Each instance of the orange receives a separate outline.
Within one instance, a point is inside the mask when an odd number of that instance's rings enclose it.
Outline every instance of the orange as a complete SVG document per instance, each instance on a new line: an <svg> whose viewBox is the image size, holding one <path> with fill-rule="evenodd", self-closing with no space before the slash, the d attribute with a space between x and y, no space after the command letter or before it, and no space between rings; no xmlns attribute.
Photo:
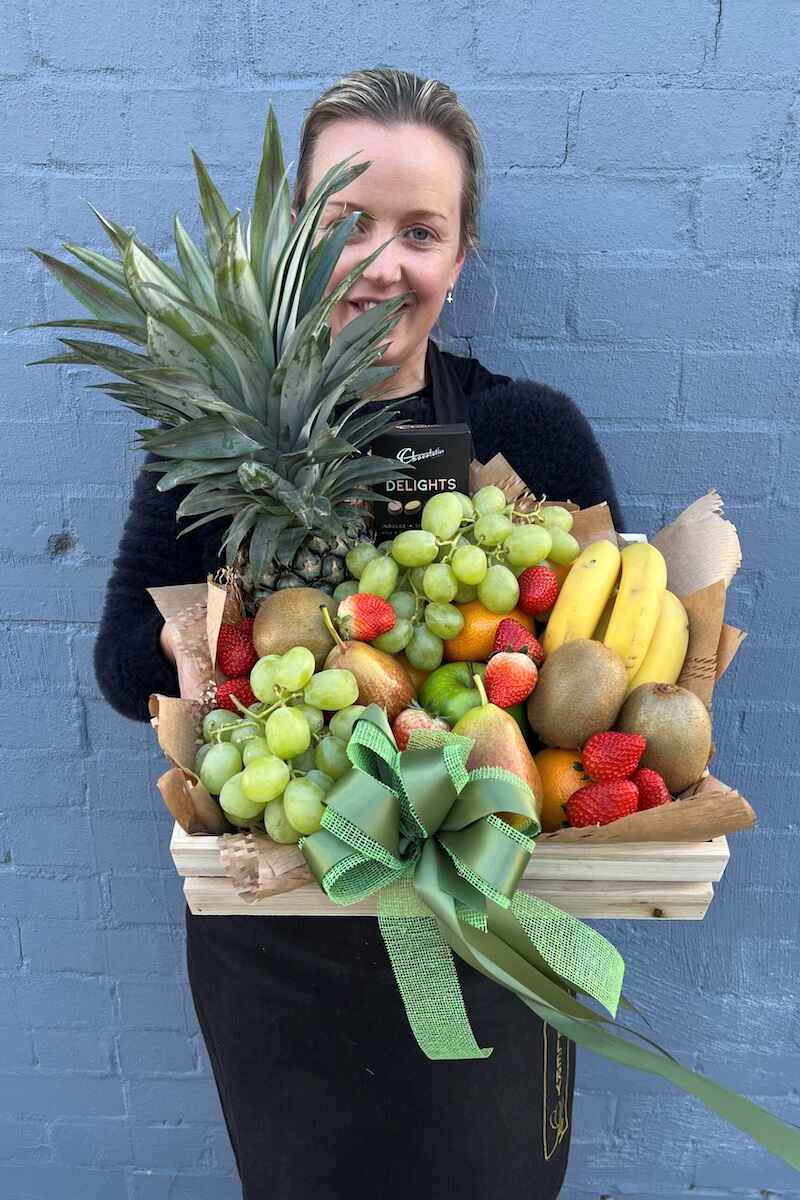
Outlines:
<svg viewBox="0 0 800 1200"><path fill-rule="evenodd" d="M506 614L493 613L476 600L456 605L464 617L464 626L457 636L444 642L444 657L446 661L486 661L492 653L497 626L505 618L514 618L529 631L534 633L534 619L517 608Z"/></svg>
<svg viewBox="0 0 800 1200"><path fill-rule="evenodd" d="M562 807L574 792L591 782L583 770L578 751L566 749L550 748L541 751L534 756L534 761L539 771L542 784L542 810L541 821L543 832L553 832L560 829L563 823L568 823Z"/></svg>

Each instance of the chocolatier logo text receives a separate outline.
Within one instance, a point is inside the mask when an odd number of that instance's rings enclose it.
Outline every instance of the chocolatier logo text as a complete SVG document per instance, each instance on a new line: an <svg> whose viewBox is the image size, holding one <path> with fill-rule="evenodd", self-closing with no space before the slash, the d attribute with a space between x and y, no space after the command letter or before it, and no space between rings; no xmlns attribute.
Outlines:
<svg viewBox="0 0 800 1200"><path fill-rule="evenodd" d="M444 455L446 451L440 447L431 448L420 453L415 452L411 447L405 447L398 451L396 456L397 460L403 463L412 463Z"/></svg>

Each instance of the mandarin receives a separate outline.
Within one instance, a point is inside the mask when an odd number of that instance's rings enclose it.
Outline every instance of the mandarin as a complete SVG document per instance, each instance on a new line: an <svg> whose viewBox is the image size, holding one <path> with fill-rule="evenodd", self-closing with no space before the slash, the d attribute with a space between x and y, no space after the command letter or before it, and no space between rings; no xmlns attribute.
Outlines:
<svg viewBox="0 0 800 1200"><path fill-rule="evenodd" d="M553 832L558 830L568 823L563 807L575 791L591 782L589 776L584 772L578 751L556 748L548 748L537 753L534 758L542 783L542 804L541 823L543 832Z"/></svg>
<svg viewBox="0 0 800 1200"><path fill-rule="evenodd" d="M493 613L477 600L456 605L464 618L464 625L459 635L444 642L444 659L449 662L460 661L486 661L493 652L495 636L498 625L504 618L514 618L530 632L534 632L534 621L532 617L518 609L502 614Z"/></svg>

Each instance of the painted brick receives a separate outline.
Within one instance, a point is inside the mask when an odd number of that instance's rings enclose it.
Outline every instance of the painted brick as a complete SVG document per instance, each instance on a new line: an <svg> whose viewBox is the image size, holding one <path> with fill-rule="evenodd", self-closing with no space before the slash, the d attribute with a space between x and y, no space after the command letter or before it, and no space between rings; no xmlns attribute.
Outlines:
<svg viewBox="0 0 800 1200"><path fill-rule="evenodd" d="M136 453L129 448L124 429L112 420L91 422L87 420L64 421L56 425L37 422L8 422L4 424L4 434L9 439L8 456L3 468L2 481L4 486L29 483L41 473L41 464L46 463L46 481L49 486L66 484L77 478L87 483L119 483L133 475ZM55 316L65 315L62 307Z"/></svg>
<svg viewBox="0 0 800 1200"><path fill-rule="evenodd" d="M112 1070L112 1051L110 1037L93 1031L49 1029L35 1031L34 1044L37 1063L45 1070L88 1073L95 1071L107 1076Z"/></svg>
<svg viewBox="0 0 800 1200"><path fill-rule="evenodd" d="M112 974L120 976L143 976L160 975L166 977L174 977L179 967L179 948L171 932L148 928L107 930L106 935L106 945L109 969Z"/></svg>
<svg viewBox="0 0 800 1200"><path fill-rule="evenodd" d="M633 429L604 431L603 445L617 487L626 497L664 495L679 491L692 494L696 499L713 485L726 498L765 499L771 494L774 484L778 448L773 434L714 430L705 432L684 431L680 433ZM745 475L741 468L741 456L750 454L750 467Z"/></svg>
<svg viewBox="0 0 800 1200"><path fill-rule="evenodd" d="M188 1123L199 1122L217 1122L221 1115L219 1100L210 1079L184 1077L179 1079L132 1079L129 1083L130 1111L134 1121L141 1123L158 1121L173 1122L180 1120Z"/></svg>
<svg viewBox="0 0 800 1200"><path fill-rule="evenodd" d="M633 349L626 347L563 347L531 345L520 350L518 360L526 378L537 380L566 393L590 421L618 421L629 415L631 398L635 396L637 421L669 421L675 413L680 379L680 356L667 351Z"/></svg>
<svg viewBox="0 0 800 1200"><path fill-rule="evenodd" d="M725 413L727 419L794 419L800 400L800 355L789 349L770 351L745 351L744 350L686 351L682 383L686 415L690 420L708 420L714 416L714 397L723 396Z"/></svg>
<svg viewBox="0 0 800 1200"><path fill-rule="evenodd" d="M150 1075L168 1075L196 1073L197 1065L193 1048L186 1034L170 1031L151 1031L127 1030L120 1035L119 1044L120 1060L123 1072L131 1076Z"/></svg>
<svg viewBox="0 0 800 1200"><path fill-rule="evenodd" d="M123 788L128 784L128 780L136 778L136 769L131 760L133 752L140 753L152 745L153 735L152 729L143 723L127 719L114 711L99 697L87 697L83 702L89 746L92 751L124 750L128 752L120 756L119 761L123 773L120 783Z"/></svg>
<svg viewBox="0 0 800 1200"><path fill-rule="evenodd" d="M9 1038L0 1038L0 1072L13 1072L32 1068L35 1064L32 1038L26 1033Z"/></svg>
<svg viewBox="0 0 800 1200"><path fill-rule="evenodd" d="M739 91L723 89L683 89L672 87L655 91L639 89L587 89L583 96L576 146L571 162L582 168L692 168L726 164L746 165L748 155L764 149L775 128L781 125L789 108L791 94L771 91Z"/></svg>
<svg viewBox="0 0 800 1200"><path fill-rule="evenodd" d="M95 1168L124 1167L131 1162L132 1152L130 1128L125 1117L113 1119L101 1117L93 1121L56 1121L51 1128L51 1136L56 1161Z"/></svg>
<svg viewBox="0 0 800 1200"><path fill-rule="evenodd" d="M794 73L800 53L800 25L796 8L790 3L781 2L769 5L753 5L744 0L726 0L720 23L716 61L717 68L724 71L737 71L773 73L785 71Z"/></svg>
<svg viewBox="0 0 800 1200"><path fill-rule="evenodd" d="M77 919L81 916L79 895L72 881L35 875L10 867L1 867L0 872L0 909L6 917L39 917L57 919Z"/></svg>
<svg viewBox="0 0 800 1200"><path fill-rule="evenodd" d="M74 701L67 697L51 693L37 696L35 705L20 705L16 696L0 695L0 725L8 738L8 730L12 729L16 751L40 750L42 742L42 731L47 730L47 742L49 746L56 746L69 755L81 750L81 728L80 715Z"/></svg>
<svg viewBox="0 0 800 1200"><path fill-rule="evenodd" d="M206 1146L210 1133L208 1125L165 1125L133 1124L130 1129L133 1146L133 1164L137 1167L153 1170L168 1169L200 1169L205 1166L208 1156Z"/></svg>
<svg viewBox="0 0 800 1200"><path fill-rule="evenodd" d="M720 1189L759 1189L761 1195L766 1188L768 1193L796 1190L797 1171L734 1129L715 1114L709 1112L707 1122L708 1136L698 1140L693 1178L698 1185ZM782 1100L767 1096L762 1100L754 1094L753 1100L776 1116L797 1125L800 1115L796 1097Z"/></svg>
<svg viewBox="0 0 800 1200"><path fill-rule="evenodd" d="M0 1101L3 1111L9 1111L13 1105L24 1116L40 1116L52 1119L69 1116L80 1117L122 1115L125 1110L121 1081L117 1078L92 1076L68 1076L32 1072L26 1075L18 1074L0 1076Z"/></svg>
<svg viewBox="0 0 800 1200"><path fill-rule="evenodd" d="M534 88L522 87L511 90L504 86L491 88L466 87L458 89L460 100L467 108L480 130L484 145L492 148L490 167L492 171L505 171L511 168L556 167L561 165L565 157L569 98L569 91L559 88ZM508 139L508 130L515 127L529 132L524 141Z"/></svg>
<svg viewBox="0 0 800 1200"><path fill-rule="evenodd" d="M769 327L776 338L789 335L794 281L791 272L776 267L722 267L707 270L667 265L585 267L580 274L576 296L578 333L581 337L656 339L663 343L675 337L695 341L748 339L760 328Z"/></svg>
<svg viewBox="0 0 800 1200"><path fill-rule="evenodd" d="M43 752L35 749L27 752L24 756L14 753L0 754L0 768L5 785L3 797L4 810L29 810L34 799L37 807L60 810L83 803L82 764L79 757L68 757L66 750L60 757L52 752ZM51 746L64 745L63 740L53 741L48 729L48 741ZM35 782L35 798L31 794L32 780ZM51 811L50 820L55 818Z"/></svg>
<svg viewBox="0 0 800 1200"><path fill-rule="evenodd" d="M21 957L19 931L17 923L3 923L0 927L0 970L16 969L20 965Z"/></svg>
<svg viewBox="0 0 800 1200"><path fill-rule="evenodd" d="M88 813L83 810L72 807L57 815L50 809L34 809L18 815L13 824L10 834L9 843L14 864L25 867L33 865L58 865L93 870L94 860L91 829Z"/></svg>
<svg viewBox="0 0 800 1200"><path fill-rule="evenodd" d="M4 1163L10 1160L18 1162L46 1162L51 1156L47 1127L42 1122L24 1121L12 1121L2 1120L0 1124L0 1160Z"/></svg>
<svg viewBox="0 0 800 1200"><path fill-rule="evenodd" d="M531 9L508 0L480 0L477 10L477 33L476 52L479 61L492 60L504 71L567 74L626 71L635 73L698 69L702 61L705 25L702 9L686 0L656 9L644 9L633 0L619 0L600 14L590 0L577 0L567 5L555 0L545 0Z"/></svg>
<svg viewBox="0 0 800 1200"><path fill-rule="evenodd" d="M180 887L179 877L173 869L159 873L143 867L134 874L115 873L111 881L112 904L118 921L140 924L172 924L176 922L185 903Z"/></svg>
<svg viewBox="0 0 800 1200"><path fill-rule="evenodd" d="M211 1176L206 1173L200 1174L182 1170L176 1171L172 1170L168 1172L130 1172L131 1189L130 1200L241 1200L241 1184L231 1176Z"/></svg>
<svg viewBox="0 0 800 1200"><path fill-rule="evenodd" d="M794 253L800 228L797 212L798 193L800 189L800 179L795 172L786 172L776 183L770 172L765 172L763 177L754 178L752 173L720 178L705 178L700 182L697 242L700 250L710 253L727 253L740 257L764 254L785 255Z"/></svg>
<svg viewBox="0 0 800 1200"><path fill-rule="evenodd" d="M15 984L17 1009L24 1017L25 1023L33 1028L104 1028L109 1025L112 1013L110 984L106 980L98 978L77 978L55 975L51 980L37 974L19 977Z"/></svg>
<svg viewBox="0 0 800 1200"><path fill-rule="evenodd" d="M484 255L490 271L494 287L482 276L477 279L472 275L459 282L462 302L451 320L457 337L471 337L477 334L493 336L507 341L509 336L540 337L559 336L565 331L567 302L571 284L571 271L563 266L542 262L528 255L515 257ZM496 303L494 293L495 286L497 290Z"/></svg>
<svg viewBox="0 0 800 1200"><path fill-rule="evenodd" d="M72 89L46 82L33 89L18 85L7 89L5 97L6 125L4 142L6 162L12 161L22 167L37 166L50 160L84 167L114 163L119 159L120 149L129 136L129 127L126 120L126 101L124 93L118 90L97 88L92 91L92 104L86 105L86 93L80 88Z"/></svg>
<svg viewBox="0 0 800 1200"><path fill-rule="evenodd" d="M0 76L11 76L23 74L29 68L31 57L30 35L27 18L27 7L22 0L10 0L4 10L4 32L2 48L0 52Z"/></svg>
<svg viewBox="0 0 800 1200"><path fill-rule="evenodd" d="M165 830L161 833L154 819L147 813L130 817L127 813L95 812L92 818L94 844L98 869L116 868L125 870L139 867L169 869L172 862L169 852L169 833Z"/></svg>
<svg viewBox="0 0 800 1200"><path fill-rule="evenodd" d="M96 1170L77 1167L24 1165L6 1164L3 1169L3 1180L10 1198L22 1197L26 1200L51 1200L55 1197L79 1197L83 1200L129 1200L125 1172L118 1170Z"/></svg>
<svg viewBox="0 0 800 1200"><path fill-rule="evenodd" d="M5 494L0 501L0 551L22 556L39 556L47 554L49 539L62 533L64 524L62 500L58 495L43 496L38 494L20 495L16 490Z"/></svg>
<svg viewBox="0 0 800 1200"><path fill-rule="evenodd" d="M145 755L145 739L152 736L152 730L115 714L105 717L110 710L99 700L95 702L87 702L87 710L91 713L95 744L101 747L103 743L102 731L104 726L113 749L100 749L86 760L87 798L91 809L112 812L147 813L163 807L160 795L152 795L152 782L166 768L163 759L159 770ZM124 751L125 739L121 735L128 734L129 748Z"/></svg>
<svg viewBox="0 0 800 1200"><path fill-rule="evenodd" d="M101 974L105 969L105 956L102 932L79 923L74 924L63 922L33 923L22 920L21 926L22 950L27 965L31 971L66 971L87 974Z"/></svg>
<svg viewBox="0 0 800 1200"><path fill-rule="evenodd" d="M69 497L65 503L69 516L70 529L80 548L91 557L111 561L116 555L123 525L124 514L121 510L119 495L110 494L105 496L89 496Z"/></svg>
<svg viewBox="0 0 800 1200"><path fill-rule="evenodd" d="M178 984L176 980L136 981L122 978L118 985L119 1002L122 1020L127 1028L139 1030L183 1030L187 1028L187 1006L191 1006L191 999Z"/></svg>

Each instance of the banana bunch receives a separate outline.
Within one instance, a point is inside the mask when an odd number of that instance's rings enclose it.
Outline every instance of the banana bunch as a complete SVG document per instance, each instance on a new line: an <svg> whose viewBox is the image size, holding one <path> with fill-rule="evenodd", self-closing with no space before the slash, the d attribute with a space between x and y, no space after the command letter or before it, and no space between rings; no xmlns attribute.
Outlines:
<svg viewBox="0 0 800 1200"><path fill-rule="evenodd" d="M574 561L553 607L542 638L543 651L548 655L566 642L580 638L594 638L620 655L629 674L625 696L644 682L674 683L680 675L688 644L688 619L681 601L666 588L667 574L666 562L658 549L648 543L634 542L621 551L607 539L588 544Z"/></svg>

